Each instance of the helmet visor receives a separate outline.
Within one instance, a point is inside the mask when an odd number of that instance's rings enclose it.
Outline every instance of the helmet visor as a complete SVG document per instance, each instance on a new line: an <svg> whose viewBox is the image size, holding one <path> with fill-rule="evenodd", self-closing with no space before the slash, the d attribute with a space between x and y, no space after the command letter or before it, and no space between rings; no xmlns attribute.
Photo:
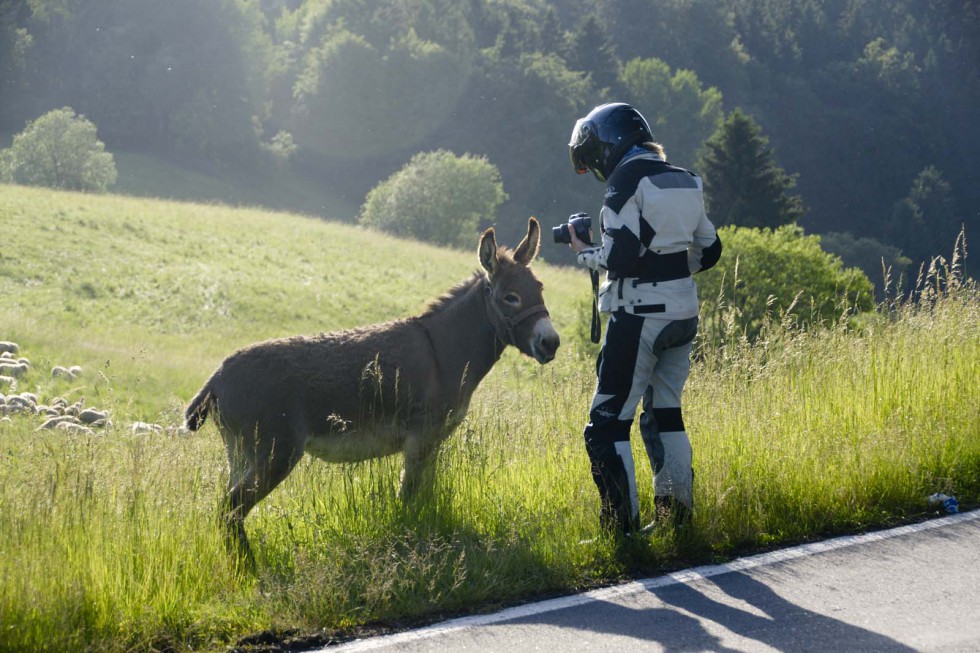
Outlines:
<svg viewBox="0 0 980 653"><path fill-rule="evenodd" d="M584 174L590 170L590 167L584 158L589 148L589 144L595 134L595 124L591 121L584 118L577 121L573 129L569 144L569 148L571 160L574 169L577 174Z"/></svg>

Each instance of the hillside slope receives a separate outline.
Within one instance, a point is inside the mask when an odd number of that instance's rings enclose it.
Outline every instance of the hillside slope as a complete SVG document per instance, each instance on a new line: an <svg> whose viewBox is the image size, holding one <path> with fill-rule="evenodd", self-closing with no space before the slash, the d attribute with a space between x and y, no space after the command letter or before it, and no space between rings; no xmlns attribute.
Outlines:
<svg viewBox="0 0 980 653"><path fill-rule="evenodd" d="M194 165L144 154L125 152L113 152L119 175L112 192L122 195L208 203L215 202L234 206L249 205L351 221L356 214L364 196L334 188L326 188L324 183L298 171L268 167L255 170L226 169L216 166Z"/></svg>
<svg viewBox="0 0 980 653"><path fill-rule="evenodd" d="M351 226L286 213L105 195L100 196L0 185L0 298L0 339L17 340L39 360L73 360L90 369L97 369L150 417L176 399L186 399L224 356L243 344L266 338L333 330L405 317L421 312L427 303L479 268L474 237L473 252L446 250ZM587 277L538 263L535 268L546 283L546 297L559 328L572 322L575 298L588 295Z"/></svg>

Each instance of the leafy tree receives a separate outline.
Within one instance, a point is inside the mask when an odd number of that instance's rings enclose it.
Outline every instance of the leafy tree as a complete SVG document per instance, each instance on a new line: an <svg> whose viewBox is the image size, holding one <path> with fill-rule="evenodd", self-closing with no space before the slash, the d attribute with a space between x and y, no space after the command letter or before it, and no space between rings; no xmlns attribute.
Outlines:
<svg viewBox="0 0 980 653"><path fill-rule="evenodd" d="M47 113L27 125L26 129L15 136L11 148L4 151L0 163L0 177L18 183L74 190L95 191L104 191L115 182L117 174L112 154L105 152L104 144L97 138L96 126L83 116L77 116L69 106Z"/></svg>
<svg viewBox="0 0 980 653"><path fill-rule="evenodd" d="M253 126L253 117L260 114L264 91L264 58L269 39L261 32L262 16L254 4L235 0L171 0L162 3L155 0L93 0L85 3L74 0L30 0L31 11L26 22L34 39L31 76L32 114L52 106L71 105L99 124L102 137L115 149L145 150L215 160L234 160L239 164L258 152L258 139Z"/></svg>
<svg viewBox="0 0 980 653"><path fill-rule="evenodd" d="M485 158L470 155L456 156L445 149L416 155L400 170L377 186L368 194L358 219L360 223L394 234L437 244L467 247L471 245L481 223L492 223L497 208L506 198L497 168Z"/></svg>
<svg viewBox="0 0 980 653"><path fill-rule="evenodd" d="M546 10L541 24L539 46L540 51L546 54L562 54L564 47L564 36L559 15L553 6L548 6Z"/></svg>
<svg viewBox="0 0 980 653"><path fill-rule="evenodd" d="M574 122L589 109L590 88L587 77L582 73L569 70L559 56L537 53L507 58L492 49L483 52L456 113L466 120L451 120L433 137L438 147L484 154L492 161L501 163L501 176L510 198L498 227L498 238L516 241L524 234L528 214L561 222L568 215L598 202L597 189L573 173L568 157L567 143Z"/></svg>
<svg viewBox="0 0 980 653"><path fill-rule="evenodd" d="M823 65L836 58L849 55L841 49L847 46L846 40L840 38L840 29L845 28L846 18L840 15L844 10L843 4L855 4L847 0L797 0L793 2L785 2L778 0L732 0L728 3L731 8L732 20L739 36L742 47L753 56L759 58L772 71L780 73L793 73Z"/></svg>
<svg viewBox="0 0 980 653"><path fill-rule="evenodd" d="M801 197L787 194L795 185L795 177L787 174L775 164L773 151L768 147L768 141L755 121L737 107L719 126L717 130L706 143L697 166L704 178L706 207L715 224L754 227L775 227L797 221L805 212Z"/></svg>
<svg viewBox="0 0 980 653"><path fill-rule="evenodd" d="M900 287L908 289L910 282L916 281L909 276L912 262L900 249L873 238L865 237L858 237L846 232L831 232L820 236L821 247L826 251L840 258L845 266L859 268L874 283L876 296L883 299L885 291L885 274L889 281L889 292L893 292Z"/></svg>
<svg viewBox="0 0 980 653"><path fill-rule="evenodd" d="M909 52L902 52L896 47L887 47L885 39L879 37L867 44L862 57L857 62L858 68L863 70L867 76L900 93L908 93L918 88L920 71L913 54Z"/></svg>
<svg viewBox="0 0 980 653"><path fill-rule="evenodd" d="M658 59L633 59L626 64L621 76L621 82L626 89L630 101L640 109L651 125L655 138L663 141L670 159L683 165L692 165L697 151L708 137L712 135L723 115L721 93L715 88L704 89L693 71L679 70L672 75L669 65Z"/></svg>
<svg viewBox="0 0 980 653"><path fill-rule="evenodd" d="M566 59L569 69L590 73L594 86L598 89L617 89L620 63L616 55L615 48L606 31L595 15L590 15L584 20L576 31L570 35L567 47Z"/></svg>
<svg viewBox="0 0 980 653"><path fill-rule="evenodd" d="M502 30L504 18L494 11L495 7L486 0L469 0L467 4L469 11L469 22L474 33L476 47L481 49L493 47L497 41L498 36Z"/></svg>
<svg viewBox="0 0 980 653"><path fill-rule="evenodd" d="M27 82L30 56L34 49L35 42L33 36L18 22L27 11L26 3L21 1L0 3L0 97L4 98L0 105L0 128L6 124L18 125L24 122L16 119L17 110L24 101L28 86Z"/></svg>
<svg viewBox="0 0 980 653"><path fill-rule="evenodd" d="M821 249L819 236L807 236L799 226L790 224L770 230L738 227L725 227L719 231L726 251L717 265L710 272L698 276L699 295L702 301L704 337L709 342L719 337L726 319L731 320L740 331L751 337L757 334L768 317L778 319L789 311L798 323L807 324L822 320L833 321L841 317L845 311L870 310L874 305L872 284L861 270L854 268L845 269L841 259Z"/></svg>
<svg viewBox="0 0 980 653"><path fill-rule="evenodd" d="M593 0L598 6L597 12L604 18L608 33L615 35L616 51L621 60L656 57L665 61L673 68L695 70L699 78L709 85L723 89L726 97L739 97L739 92L745 84L745 53L741 51L738 34L733 28L730 17L732 0L657 0L656 4L647 0Z"/></svg>
<svg viewBox="0 0 980 653"><path fill-rule="evenodd" d="M342 29L330 34L321 45L310 52L304 69L296 81L292 132L302 145L326 156L338 159L362 159L388 152L418 147L439 126L455 108L469 72L468 63L437 44L422 40L411 30L382 51L359 35Z"/></svg>
<svg viewBox="0 0 980 653"><path fill-rule="evenodd" d="M461 3L456 0L308 0L302 5L303 21L301 41L310 46L316 46L331 32L343 29L363 37L374 47L383 50L392 42L404 37L409 30L413 30L421 40L436 43L462 57L473 48L476 38L473 28L474 15L497 11L497 7L485 7L489 3L476 1Z"/></svg>
<svg viewBox="0 0 980 653"><path fill-rule="evenodd" d="M962 224L952 194L952 189L935 166L927 166L915 179L907 196L895 204L887 231L891 241L897 244L918 264L934 257L951 252Z"/></svg>
<svg viewBox="0 0 980 653"><path fill-rule="evenodd" d="M261 144L262 149L276 167L283 168L287 167L297 148L290 133L281 130L268 141Z"/></svg>

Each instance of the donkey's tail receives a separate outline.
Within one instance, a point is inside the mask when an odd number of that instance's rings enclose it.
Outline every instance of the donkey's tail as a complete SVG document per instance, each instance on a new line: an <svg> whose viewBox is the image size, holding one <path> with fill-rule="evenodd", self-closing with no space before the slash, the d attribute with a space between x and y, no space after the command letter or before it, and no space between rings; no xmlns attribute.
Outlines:
<svg viewBox="0 0 980 653"><path fill-rule="evenodd" d="M214 402L211 387L211 380L208 381L191 401L185 412L186 428L192 431L196 431L203 425Z"/></svg>

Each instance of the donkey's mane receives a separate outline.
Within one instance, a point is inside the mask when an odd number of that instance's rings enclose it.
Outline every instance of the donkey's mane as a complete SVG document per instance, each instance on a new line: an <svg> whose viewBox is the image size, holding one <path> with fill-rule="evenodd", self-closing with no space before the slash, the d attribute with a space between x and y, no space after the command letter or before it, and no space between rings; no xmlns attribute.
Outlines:
<svg viewBox="0 0 980 653"><path fill-rule="evenodd" d="M425 311L418 317L427 317L439 312L467 293L472 287L486 278L484 272L478 270L473 272L471 277L459 283L441 296L430 302ZM513 252L510 248L502 246L497 248L497 256L499 262L514 264Z"/></svg>
<svg viewBox="0 0 980 653"><path fill-rule="evenodd" d="M442 295L429 303L425 310L419 317L429 317L441 311L469 292L469 290L482 281L486 277L481 271L474 271L472 275L467 279L459 283Z"/></svg>

